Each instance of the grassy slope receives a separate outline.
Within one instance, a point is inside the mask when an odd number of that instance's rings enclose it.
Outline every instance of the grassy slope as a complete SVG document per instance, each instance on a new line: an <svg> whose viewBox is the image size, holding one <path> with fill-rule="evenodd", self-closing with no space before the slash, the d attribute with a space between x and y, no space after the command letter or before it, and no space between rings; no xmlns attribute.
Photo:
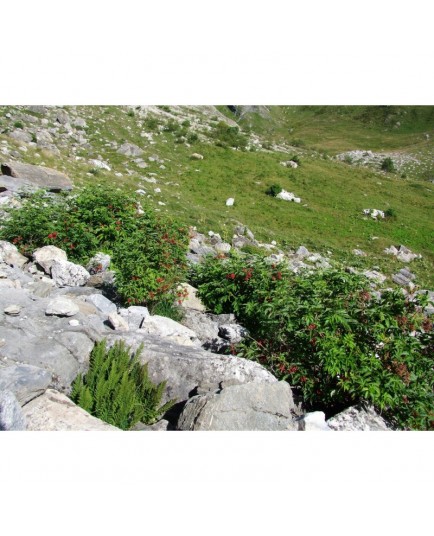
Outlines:
<svg viewBox="0 0 434 536"><path fill-rule="evenodd" d="M397 175L380 173L370 169L355 167L323 157L316 152L332 154L351 149L415 152L415 147L425 155L432 155L433 145L424 135L434 129L433 108L401 108L389 110L360 107L271 107L269 119L250 114L241 121L268 141L292 143L293 139L304 144L301 168L290 170L280 165L280 161L288 159L288 155L276 152L245 152L221 148L207 142L197 142L190 147L174 143L174 133L164 132L154 136L155 144L151 144L139 134L144 128L140 117L128 115L127 109L118 107L77 107L89 126L85 131L93 149L79 149L76 154L85 158L77 162L65 147L60 158L42 154L45 165L65 170L79 184L87 181L116 182L121 187L132 189L144 187L159 210L174 214L204 232L211 229L230 239L235 221L247 224L261 240L276 240L279 246L296 248L302 243L315 252L333 252L333 257L356 266L379 267L387 274L405 266L382 252L386 246L403 244L425 257L409 265L423 286L434 287L434 243L433 202L434 186L416 173L403 180ZM148 162L149 168L141 169L129 158L119 154L107 144L112 141L135 143L144 149L143 159L155 154L164 159L165 170L156 162ZM266 188L275 182L303 199L300 205L277 200L265 195ZM363 208L377 208L385 210L391 207L397 212L396 220L378 222L362 217ZM96 177L88 174L92 166L84 159L95 158L100 155L109 162L113 171L100 171ZM41 163L35 156L35 149L30 149L22 158L24 162ZM370 255L365 259L354 257L350 251L357 247ZM152 185L141 180L150 173L155 173L159 184ZM200 152L205 158L201 161L189 160L191 152ZM235 207L225 207L225 199L235 197ZM234 118L232 113L219 106L220 111ZM156 186L161 187L161 194L153 193ZM403 127L392 128L398 119ZM114 172L123 172L123 177L115 177ZM157 206L160 199L166 206Z"/></svg>

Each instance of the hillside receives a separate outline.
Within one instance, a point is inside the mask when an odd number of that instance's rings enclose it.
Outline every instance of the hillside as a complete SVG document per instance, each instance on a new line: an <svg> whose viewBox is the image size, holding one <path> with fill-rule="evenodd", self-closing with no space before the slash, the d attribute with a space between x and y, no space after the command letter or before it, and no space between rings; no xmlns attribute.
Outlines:
<svg viewBox="0 0 434 536"><path fill-rule="evenodd" d="M240 223L248 226L258 239L269 242L275 240L282 250L295 250L301 245L357 268L371 269L375 267L389 276L403 266L395 257L383 253L386 247L403 245L423 257L412 262L411 268L420 286L433 288L434 226L432 214L434 186L434 107L400 106L303 106L215 106L127 106L123 107L95 106L48 107L40 106L2 106L0 112L1 162L14 161L43 165L65 172L77 187L89 183L114 184L128 191L140 190L158 210L172 214L202 232L219 232L225 240L231 241L234 226ZM274 183L302 198L300 204L283 202L264 193ZM362 213L367 208L388 211L394 217L378 221ZM393 160L395 171L391 173L380 170L381 163L387 156ZM298 157L301 165L296 170L281 165L293 157ZM353 249L363 250L367 256L354 256ZM202 155L202 160L191 160L193 152ZM230 196L236 200L229 208L225 203Z"/></svg>

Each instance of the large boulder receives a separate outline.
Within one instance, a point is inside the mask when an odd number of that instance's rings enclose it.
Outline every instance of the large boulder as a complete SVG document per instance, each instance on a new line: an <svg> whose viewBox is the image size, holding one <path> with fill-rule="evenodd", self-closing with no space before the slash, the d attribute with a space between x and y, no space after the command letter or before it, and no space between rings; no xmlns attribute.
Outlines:
<svg viewBox="0 0 434 536"><path fill-rule="evenodd" d="M27 422L27 430L36 431L120 431L119 429L92 416L87 412L75 404L65 395L53 389L48 389L44 394L31 401L23 407L23 414Z"/></svg>
<svg viewBox="0 0 434 536"><path fill-rule="evenodd" d="M9 325L0 325L0 339L4 339L4 343L0 349L0 357L13 364L23 363L42 368L50 373L53 377L53 382L62 387L68 387L76 377L80 369L79 363L67 348L55 340L52 335L50 339L44 332L38 334L32 334L22 328Z"/></svg>
<svg viewBox="0 0 434 536"><path fill-rule="evenodd" d="M181 345L164 338L143 334L139 331L119 334L112 333L107 336L108 346L113 345L116 340L122 339L131 347L132 351L136 351L139 345L143 343L143 350L140 359L142 363L148 363L149 378L156 383L167 381L166 389L163 398L163 402L176 398L178 402L186 401L198 387L205 382L217 385L223 382L252 383L274 383L278 380L261 365L249 360L232 356L214 354L206 351L199 347Z"/></svg>
<svg viewBox="0 0 434 536"><path fill-rule="evenodd" d="M277 382L275 383L249 383L241 385L232 385L224 388L219 392L195 396L188 400L178 420L177 429L182 430L250 431L257 430L267 431L278 430L299 430L291 412L294 408L294 404L291 389L287 382Z"/></svg>
<svg viewBox="0 0 434 536"><path fill-rule="evenodd" d="M29 185L36 189L41 188L54 192L58 192L64 190L71 190L73 186L71 180L63 173L53 169L41 166L19 163L21 162L8 162L1 165L1 174L14 178L18 184L23 183L24 186Z"/></svg>
<svg viewBox="0 0 434 536"><path fill-rule="evenodd" d="M383 418L370 406L365 406L360 404L349 408L329 419L327 422L328 427L335 431L387 431L391 430Z"/></svg>
<svg viewBox="0 0 434 536"><path fill-rule="evenodd" d="M44 392L50 384L52 378L50 373L46 370L34 366L23 364L0 367L0 391L5 390L12 391L20 404L23 405Z"/></svg>

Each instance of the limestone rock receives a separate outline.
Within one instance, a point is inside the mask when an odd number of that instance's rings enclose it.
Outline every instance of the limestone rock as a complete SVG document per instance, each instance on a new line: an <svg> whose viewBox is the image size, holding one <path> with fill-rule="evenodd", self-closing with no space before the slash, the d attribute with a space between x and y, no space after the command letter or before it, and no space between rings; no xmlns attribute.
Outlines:
<svg viewBox="0 0 434 536"><path fill-rule="evenodd" d="M108 321L113 328L114 330L121 331L129 331L129 326L126 320L116 312L113 312L108 315Z"/></svg>
<svg viewBox="0 0 434 536"><path fill-rule="evenodd" d="M46 315L67 316L73 316L79 312L79 308L77 304L73 302L73 301L63 297L56 297L48 303L45 313Z"/></svg>
<svg viewBox="0 0 434 536"><path fill-rule="evenodd" d="M119 312L120 316L125 319L128 325L130 330L135 330L140 329L143 323L144 319L150 315L150 314L147 308L142 306L131 306L125 309L120 309Z"/></svg>
<svg viewBox="0 0 434 536"><path fill-rule="evenodd" d="M5 390L0 390L0 431L22 431L26 430L26 420L24 416L20 405L15 396L11 391Z"/></svg>
<svg viewBox="0 0 434 536"><path fill-rule="evenodd" d="M27 430L38 431L119 431L119 429L92 416L84 410L75 404L65 395L53 389L48 389L45 393L25 405L22 411L27 423Z"/></svg>
<svg viewBox="0 0 434 536"><path fill-rule="evenodd" d="M177 429L183 430L251 431L256 430L270 431L275 430L297 430L298 427L293 418L291 411L294 407L291 389L287 382L275 382L277 383L265 384L248 383L241 385L233 385L223 388L220 392L195 396L188 400L178 420Z"/></svg>
<svg viewBox="0 0 434 536"><path fill-rule="evenodd" d="M181 301L180 306L183 308L193 309L199 311L205 311L206 309L201 300L197 296L197 289L187 283L183 283L178 286L177 291L185 294L185 298Z"/></svg>
<svg viewBox="0 0 434 536"><path fill-rule="evenodd" d="M190 346L192 345L199 346L200 342L195 332L179 323L169 318L157 315L153 315L145 317L141 326L140 331L144 333L155 335L171 340L178 343Z"/></svg>
<svg viewBox="0 0 434 536"><path fill-rule="evenodd" d="M222 382L235 381L239 383L255 382L256 384L277 382L276 378L261 365L249 360L232 356L226 356L210 353L198 347L181 345L159 337L143 334L139 331L108 335L108 346L113 345L116 340L123 339L135 352L141 343L145 343L140 359L142 363L148 363L149 378L156 383L167 380L166 390L163 396L163 403L174 398L179 402L187 400L193 391L204 381L215 384Z"/></svg>
<svg viewBox="0 0 434 536"><path fill-rule="evenodd" d="M235 201L234 198L228 198L226 201L226 206L233 206Z"/></svg>
<svg viewBox="0 0 434 536"><path fill-rule="evenodd" d="M162 419L156 423L152 425L147 425L143 423L138 423L130 430L135 431L167 431L170 424L169 421L165 420L166 419Z"/></svg>
<svg viewBox="0 0 434 536"><path fill-rule="evenodd" d="M190 159L195 160L202 160L204 159L203 155L202 155L198 153L193 153L192 155L191 153Z"/></svg>
<svg viewBox="0 0 434 536"><path fill-rule="evenodd" d="M101 252L99 252L93 256L86 267L90 274L93 274L106 271L110 265L111 259L109 255Z"/></svg>
<svg viewBox="0 0 434 536"><path fill-rule="evenodd" d="M317 411L304 414L298 421L299 429L301 431L312 431L316 432L321 431L331 431L325 420L325 413L321 411Z"/></svg>
<svg viewBox="0 0 434 536"><path fill-rule="evenodd" d="M219 330L218 332L219 336L233 344L236 344L240 342L248 335L248 331L240 325L236 324L223 324L219 326Z"/></svg>
<svg viewBox="0 0 434 536"><path fill-rule="evenodd" d="M95 294L97 293L86 296L86 301L93 304L97 310L107 315L113 313L117 313L117 308L115 304L101 294Z"/></svg>
<svg viewBox="0 0 434 536"><path fill-rule="evenodd" d="M327 421L327 425L334 431L387 431L391 430L381 416L377 414L375 410L370 406L366 407L362 405L357 405L349 408L331 418Z"/></svg>
<svg viewBox="0 0 434 536"><path fill-rule="evenodd" d="M28 259L19 252L16 246L4 240L0 240L0 262L3 262L15 268L22 268L27 262L28 264Z"/></svg>
<svg viewBox="0 0 434 536"><path fill-rule="evenodd" d="M140 156L143 152L144 151L137 146L137 145L130 143L125 143L116 151L120 154L122 154L126 156L134 156L132 157Z"/></svg>
<svg viewBox="0 0 434 536"><path fill-rule="evenodd" d="M14 363L23 363L45 369L51 374L56 377L56 383L63 387L68 387L79 372L79 363L67 349L44 331L39 334L32 334L27 330L9 325L4 326L0 324L0 339L4 339L4 343L0 350L0 357L7 357L7 362ZM35 325L39 327L40 323Z"/></svg>
<svg viewBox="0 0 434 536"><path fill-rule="evenodd" d="M21 310L21 306L19 305L14 304L5 308L4 311L5 314L13 316L17 316L20 314Z"/></svg>
<svg viewBox="0 0 434 536"><path fill-rule="evenodd" d="M52 264L51 271L52 278L56 285L61 287L64 286L84 286L90 277L89 272L81 266L68 261L64 261L54 260Z"/></svg>
<svg viewBox="0 0 434 536"><path fill-rule="evenodd" d="M20 404L23 405L44 392L50 384L52 378L49 372L38 367L24 364L15 365L0 367L0 391L7 390L11 391L15 396Z"/></svg>
<svg viewBox="0 0 434 536"><path fill-rule="evenodd" d="M48 245L37 249L34 251L32 256L34 260L38 265L42 267L46 274L50 275L52 266L54 261L67 261L67 255L65 251L57 247L52 245Z"/></svg>
<svg viewBox="0 0 434 536"><path fill-rule="evenodd" d="M19 163L21 162L9 162L1 165L2 174L14 178L19 183L24 181L24 184L29 184L35 188L42 188L50 191L57 192L64 190L72 190L72 184L70 180L65 174L53 169L41 166Z"/></svg>

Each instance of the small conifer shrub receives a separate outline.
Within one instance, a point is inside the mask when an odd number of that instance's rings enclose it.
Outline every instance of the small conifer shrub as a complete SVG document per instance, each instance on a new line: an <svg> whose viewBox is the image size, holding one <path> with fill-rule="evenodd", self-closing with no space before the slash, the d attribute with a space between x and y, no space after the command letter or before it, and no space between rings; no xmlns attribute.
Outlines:
<svg viewBox="0 0 434 536"><path fill-rule="evenodd" d="M164 404L160 404L167 382L162 382L156 385L149 379L148 374L147 364L143 365L138 361L143 348L142 344L137 350L134 355L130 358L130 348L125 345L124 341L116 342L113 347L107 350L105 339L95 345L90 357L89 371L84 376L79 374L73 383L70 398L77 404L95 417L124 430L128 430L138 423L152 424L174 405L175 400L171 400Z"/></svg>
<svg viewBox="0 0 434 536"><path fill-rule="evenodd" d="M389 157L388 157L384 159L381 164L381 169L389 173L393 173L395 170L395 168L393 160Z"/></svg>
<svg viewBox="0 0 434 536"><path fill-rule="evenodd" d="M272 197L276 197L283 189L280 185L277 184L273 184L267 189L266 194L272 196Z"/></svg>

